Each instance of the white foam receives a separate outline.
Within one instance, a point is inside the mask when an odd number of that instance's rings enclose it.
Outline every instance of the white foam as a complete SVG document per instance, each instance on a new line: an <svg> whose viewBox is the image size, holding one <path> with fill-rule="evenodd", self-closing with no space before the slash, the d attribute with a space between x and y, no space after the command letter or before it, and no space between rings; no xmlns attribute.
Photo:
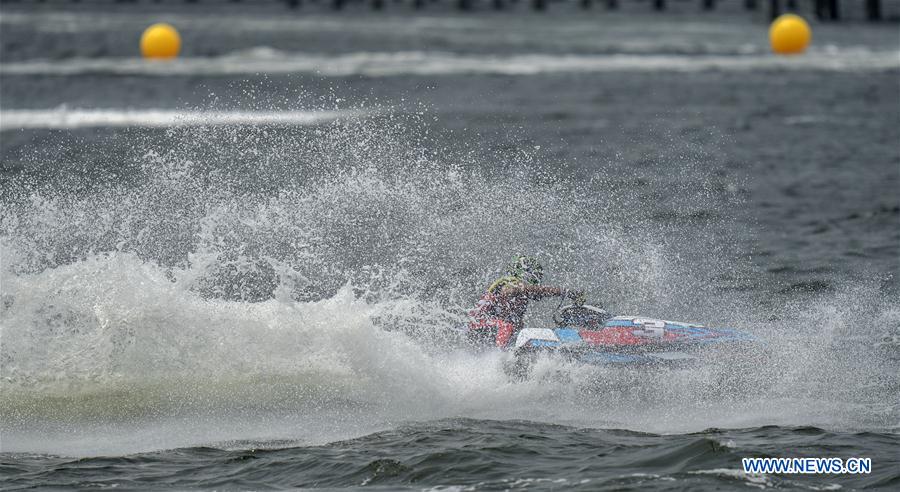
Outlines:
<svg viewBox="0 0 900 492"><path fill-rule="evenodd" d="M681 72L773 70L875 71L900 69L900 51L841 50L837 52L816 51L800 56L786 57L763 53L742 55L612 54L561 54L539 53L506 56L423 51L381 52L360 52L343 54L289 53L263 47L216 57L185 57L170 61L148 61L137 58L73 58L65 60L32 60L0 64L0 75L69 75L92 74L169 76L279 74L302 73L336 77L358 75L374 77L410 75L426 75L431 76L465 74L533 75L555 73L630 72L664 71Z"/></svg>
<svg viewBox="0 0 900 492"><path fill-rule="evenodd" d="M54 129L68 129L92 127L162 127L185 126L274 124L299 126L320 124L347 117L359 116L360 112L351 110L291 111L185 111L160 109L78 109L57 108L42 110L0 110L0 131L37 128Z"/></svg>
<svg viewBox="0 0 900 492"><path fill-rule="evenodd" d="M172 131L161 153L154 136L136 138L107 159L134 167L136 184L106 185L84 195L22 185L0 211L0 426L4 451L86 455L127 453L215 443L285 441L314 444L355 437L406 422L456 417L526 420L667 434L766 425L813 425L828 429L883 430L897 424L895 364L881 366L867 344L848 343L848 334L864 342L898 323L899 310L882 306L877 280L804 304L762 313L696 287L720 270L676 260L663 243L633 227L623 234L617 224L642 224L630 205L631 187L603 186L603 193L577 193L515 175L491 178L452 162L461 155L451 151L430 162L409 135L375 118L302 137L262 129L224 126ZM726 353L709 367L658 372L612 367L591 368L540 358L529 381L511 382L502 369L506 353L473 354L458 348L454 327L465 322L465 312L503 259L496 245L521 245L554 258L556 280L597 289L616 310L727 323L771 341L771 364L748 367ZM256 173L286 183L276 194L246 194ZM496 206L501 196L503 221L483 211ZM220 170L236 162L242 165L232 173ZM569 238L556 237L561 228L573 232ZM55 150L42 158L51 166Z"/></svg>

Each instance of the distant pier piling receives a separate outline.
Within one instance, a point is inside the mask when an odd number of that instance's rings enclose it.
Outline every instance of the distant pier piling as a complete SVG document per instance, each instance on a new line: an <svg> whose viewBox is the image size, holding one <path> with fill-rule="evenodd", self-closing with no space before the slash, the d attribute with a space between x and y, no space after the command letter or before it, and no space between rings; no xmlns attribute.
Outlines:
<svg viewBox="0 0 900 492"><path fill-rule="evenodd" d="M814 14L820 20L825 20L838 21L841 17L840 0L814 0ZM796 12L800 7L798 0L769 0L769 17L773 19L786 12ZM873 21L881 20L881 0L865 0L866 16L867 19Z"/></svg>
<svg viewBox="0 0 900 492"><path fill-rule="evenodd" d="M868 20L875 21L881 20L881 4L880 0L866 0L866 6L867 16Z"/></svg>
<svg viewBox="0 0 900 492"><path fill-rule="evenodd" d="M849 0L843 3L839 0L695 0L700 11L714 11L718 6L731 2L742 4L746 11L758 11L761 5L769 7L766 13L772 20L785 12L809 13L821 21L839 21L842 15L841 5L849 5L850 18L861 18L871 21L882 21L885 17L882 0ZM532 10L540 12L548 10L551 3L575 2L582 10L592 9L595 3L600 3L609 11L618 10L625 3L646 3L655 11L666 11L669 5L668 0L528 0L528 5ZM503 10L518 0L443 0L452 4L457 10L468 11L487 8L498 11ZM209 4L220 3L256 3L242 0L92 0L92 3L136 3L151 2L156 4L171 3ZM338 11L353 3L369 4L372 10L386 10L388 0L326 0L332 9ZM429 3L438 3L442 0L394 0L392 3L401 4L416 10L424 9ZM270 0L268 1L282 3L291 9L298 9L304 4L303 0ZM0 0L0 3L46 3L46 0ZM676 3L687 3L692 0L677 0ZM81 0L68 0L72 3L82 3ZM889 14L890 18L896 18L895 14ZM310 0L310 3L318 3L317 0Z"/></svg>

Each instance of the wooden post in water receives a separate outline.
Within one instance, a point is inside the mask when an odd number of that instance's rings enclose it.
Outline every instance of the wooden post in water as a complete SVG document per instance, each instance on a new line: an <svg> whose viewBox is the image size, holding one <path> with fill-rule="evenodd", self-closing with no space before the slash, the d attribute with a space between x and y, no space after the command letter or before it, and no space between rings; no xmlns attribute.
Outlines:
<svg viewBox="0 0 900 492"><path fill-rule="evenodd" d="M840 17L838 7L838 0L816 0L815 5L815 13L817 18L821 20L839 20Z"/></svg>
<svg viewBox="0 0 900 492"><path fill-rule="evenodd" d="M816 17L821 20L839 20L838 0L816 0L815 5L815 9Z"/></svg>
<svg viewBox="0 0 900 492"><path fill-rule="evenodd" d="M665 8L665 0L654 0L653 5L654 9L658 11L664 10Z"/></svg>
<svg viewBox="0 0 900 492"><path fill-rule="evenodd" d="M829 0L830 19L836 21L840 19L839 10L839 4L838 0Z"/></svg>
<svg viewBox="0 0 900 492"><path fill-rule="evenodd" d="M866 5L867 19L871 21L876 21L881 20L881 9L880 0L867 0Z"/></svg>
<svg viewBox="0 0 900 492"><path fill-rule="evenodd" d="M815 0L815 14L818 20L823 20L827 19L829 15L829 11L828 0Z"/></svg>
<svg viewBox="0 0 900 492"><path fill-rule="evenodd" d="M776 18L781 14L781 8L779 0L770 0L770 19L774 20Z"/></svg>

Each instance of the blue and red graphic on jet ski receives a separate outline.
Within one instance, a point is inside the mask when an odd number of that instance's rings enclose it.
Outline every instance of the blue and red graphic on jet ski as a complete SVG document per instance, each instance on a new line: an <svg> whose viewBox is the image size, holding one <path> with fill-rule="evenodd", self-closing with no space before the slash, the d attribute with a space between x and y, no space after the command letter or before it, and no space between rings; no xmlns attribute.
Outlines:
<svg viewBox="0 0 900 492"><path fill-rule="evenodd" d="M554 316L555 328L525 328L519 331L507 349L513 351L521 366L532 361L537 354L543 353L563 356L567 359L592 364L640 363L655 364L685 363L701 359L707 347L740 345L755 342L756 338L749 334L737 330L724 328L710 328L697 324L633 316L612 316L603 309L588 305L570 305L560 307Z"/></svg>

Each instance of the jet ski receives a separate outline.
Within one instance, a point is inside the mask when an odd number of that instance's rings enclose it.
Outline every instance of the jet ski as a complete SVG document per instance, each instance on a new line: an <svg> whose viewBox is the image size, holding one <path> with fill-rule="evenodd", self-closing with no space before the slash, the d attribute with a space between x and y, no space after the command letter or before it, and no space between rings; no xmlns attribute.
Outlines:
<svg viewBox="0 0 900 492"><path fill-rule="evenodd" d="M518 379L527 378L530 368L539 356L546 355L569 361L593 365L682 366L700 363L712 357L711 352L739 352L758 341L755 336L734 329L706 327L698 324L635 316L615 316L600 307L584 304L571 304L559 307L553 317L555 326L551 328L522 328L509 347L515 357L507 367L507 373Z"/></svg>

